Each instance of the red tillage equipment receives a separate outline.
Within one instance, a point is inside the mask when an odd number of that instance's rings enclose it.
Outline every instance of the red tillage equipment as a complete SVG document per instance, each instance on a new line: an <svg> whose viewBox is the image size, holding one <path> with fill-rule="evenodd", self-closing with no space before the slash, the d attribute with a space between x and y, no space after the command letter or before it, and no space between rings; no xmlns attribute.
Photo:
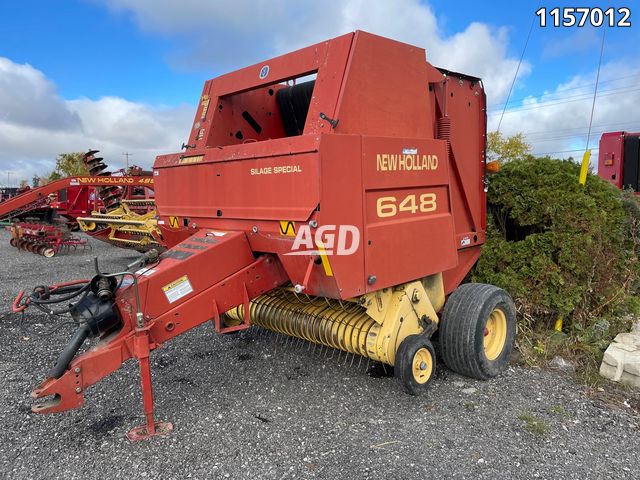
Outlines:
<svg viewBox="0 0 640 480"><path fill-rule="evenodd" d="M55 255L62 249L64 250L90 247L87 240L75 236L66 228L47 224L19 222L11 226L12 237L9 242L14 247L51 258Z"/></svg>
<svg viewBox="0 0 640 480"><path fill-rule="evenodd" d="M481 380L497 375L507 365L515 333L515 310L509 294L491 285L460 284L478 258L485 236L485 94L480 79L438 69L426 62L423 49L358 31L206 81L185 152L158 156L154 168L155 192L162 234L170 249L157 258L150 251L140 260L147 265L136 272L100 273L96 262L96 275L89 283L37 289L28 297L17 296L14 311L49 300L59 291L67 303L76 294L70 313L79 327L48 376L31 394L35 399L49 398L33 407L34 412L51 413L81 407L86 389L134 357L139 363L147 424L128 433L136 440L171 430L169 424L154 421L149 356L159 345L209 320L220 334L255 325L393 365L407 392L417 393L431 381L436 364L431 338L437 332L440 353L448 368ZM75 354L88 337L99 337L99 343L81 355Z"/></svg>

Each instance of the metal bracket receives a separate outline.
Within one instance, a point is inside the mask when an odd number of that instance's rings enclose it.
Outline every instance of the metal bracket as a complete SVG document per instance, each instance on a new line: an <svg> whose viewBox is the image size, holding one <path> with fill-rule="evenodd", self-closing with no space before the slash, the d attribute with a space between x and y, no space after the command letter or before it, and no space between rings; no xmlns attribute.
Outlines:
<svg viewBox="0 0 640 480"><path fill-rule="evenodd" d="M329 117L325 114L321 112L319 115L319 117L323 120L328 122L334 129L337 127L339 120L337 119L333 119Z"/></svg>

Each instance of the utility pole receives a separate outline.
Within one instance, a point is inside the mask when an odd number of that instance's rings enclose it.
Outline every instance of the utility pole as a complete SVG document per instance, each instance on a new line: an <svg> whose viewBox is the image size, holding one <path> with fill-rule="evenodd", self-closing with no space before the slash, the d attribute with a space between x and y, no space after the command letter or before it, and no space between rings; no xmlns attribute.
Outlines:
<svg viewBox="0 0 640 480"><path fill-rule="evenodd" d="M7 172L7 185L5 186L10 187L10 175L14 172L8 171Z"/></svg>
<svg viewBox="0 0 640 480"><path fill-rule="evenodd" d="M129 166L129 156L133 156L133 154L128 152L123 152L122 154L125 158L126 169L128 172Z"/></svg>

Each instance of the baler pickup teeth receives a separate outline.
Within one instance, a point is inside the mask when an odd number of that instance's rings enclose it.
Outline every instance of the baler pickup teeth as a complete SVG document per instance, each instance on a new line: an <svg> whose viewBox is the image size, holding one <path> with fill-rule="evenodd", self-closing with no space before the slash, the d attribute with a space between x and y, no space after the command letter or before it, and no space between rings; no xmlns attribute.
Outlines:
<svg viewBox="0 0 640 480"><path fill-rule="evenodd" d="M122 199L121 202L130 206L140 206L155 205L155 200L153 199Z"/></svg>
<svg viewBox="0 0 640 480"><path fill-rule="evenodd" d="M91 217L79 217L78 220L85 222L93 222L101 224L127 225L138 226L144 226L147 222L143 221L119 218L113 218L106 216L100 216L96 215Z"/></svg>

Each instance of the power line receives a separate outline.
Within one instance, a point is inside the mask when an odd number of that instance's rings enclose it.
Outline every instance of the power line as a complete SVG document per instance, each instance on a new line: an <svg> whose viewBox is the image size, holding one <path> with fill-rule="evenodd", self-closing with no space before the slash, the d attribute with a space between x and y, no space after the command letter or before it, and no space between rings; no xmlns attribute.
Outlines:
<svg viewBox="0 0 640 480"><path fill-rule="evenodd" d="M542 102L517 108L510 109L506 114L510 114L516 112L544 108L551 106L561 105L574 102L587 100L591 98L591 94L581 94L574 97L566 97L567 99L560 101L554 101ZM596 97L603 97L638 91L640 90L640 88L632 88L628 89L620 89L602 90ZM494 116L498 114L498 112L493 113L489 113L488 116Z"/></svg>
<svg viewBox="0 0 640 480"><path fill-rule="evenodd" d="M535 16L534 14L531 24L520 59L518 63L516 71L508 93L506 101L498 124L497 131L499 132L502 121L514 86L522 63L525 54L531 35L535 21Z"/></svg>
<svg viewBox="0 0 640 480"><path fill-rule="evenodd" d="M590 149L589 148L589 142L591 134L591 131L596 99L601 68L605 39L606 27L603 27L603 30L601 46L598 65L597 71L596 82L594 91L589 124L589 131L587 137L586 146L586 150Z"/></svg>
<svg viewBox="0 0 640 480"><path fill-rule="evenodd" d="M560 153L565 153L582 152L585 150L581 149L574 149L572 150L563 150L559 151L541 152L531 154L534 156L541 156ZM594 151L598 151L600 149L596 148L592 150Z"/></svg>
<svg viewBox="0 0 640 480"><path fill-rule="evenodd" d="M562 95L566 92L575 90L586 89L595 85L595 83L586 83L579 86L565 88L551 92L539 92L534 94L530 94L524 97L509 100L509 103L515 104L528 99L539 97L546 97L558 95ZM635 73L633 74L602 81L601 80L600 85L616 82L630 78L636 78L640 79L640 73ZM491 104L486 108L497 110L501 109L507 102L498 102L500 103ZM625 88L634 85L632 84L624 86Z"/></svg>
<svg viewBox="0 0 640 480"><path fill-rule="evenodd" d="M529 137L525 137L529 140L536 143L541 143L566 139L576 138L577 137L584 137L588 135L588 130L587 130L573 134L569 134L556 136L544 137L536 139L536 138L532 139ZM595 135L600 136L605 133L611 130L609 129L603 129L594 131Z"/></svg>
<svg viewBox="0 0 640 480"><path fill-rule="evenodd" d="M607 124L605 124L594 126L594 128L599 128L609 130L616 128L619 128L624 130L623 126L629 126L630 129L640 128L640 118L636 121L630 121ZM582 131L586 131L589 126L585 124L583 127L576 127L564 129L557 129L540 131L532 132L523 132L523 135L530 136L552 133L556 133L574 131L578 130Z"/></svg>

